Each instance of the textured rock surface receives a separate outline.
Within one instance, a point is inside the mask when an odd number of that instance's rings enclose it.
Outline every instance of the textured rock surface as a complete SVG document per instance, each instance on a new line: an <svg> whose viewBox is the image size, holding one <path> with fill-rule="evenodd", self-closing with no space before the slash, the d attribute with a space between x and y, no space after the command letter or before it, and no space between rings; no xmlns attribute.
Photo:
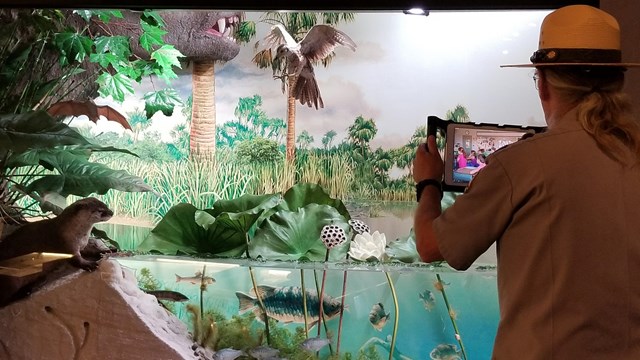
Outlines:
<svg viewBox="0 0 640 360"><path fill-rule="evenodd" d="M104 260L97 271L89 273L78 269L49 283L25 299L0 308L0 360L35 359L78 359L195 359L186 326L178 319L160 306L154 297L143 292L138 288L136 279L132 272L123 268L114 260Z"/></svg>

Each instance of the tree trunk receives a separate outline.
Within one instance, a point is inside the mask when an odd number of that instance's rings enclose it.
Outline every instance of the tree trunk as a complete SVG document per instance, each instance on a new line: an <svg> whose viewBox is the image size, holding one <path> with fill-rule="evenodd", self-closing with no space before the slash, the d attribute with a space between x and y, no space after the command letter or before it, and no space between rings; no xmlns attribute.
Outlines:
<svg viewBox="0 0 640 360"><path fill-rule="evenodd" d="M287 125L286 148L286 159L289 163L293 163L295 156L295 126L296 100L293 96L293 87L296 81L296 77L292 76L288 80L288 84L287 97L288 101L287 112Z"/></svg>
<svg viewBox="0 0 640 360"><path fill-rule="evenodd" d="M215 107L215 67L213 62L199 63L201 62L193 62L192 85L193 99L192 106L192 116L190 132L190 157L202 159L207 158L213 158L215 153L216 118Z"/></svg>

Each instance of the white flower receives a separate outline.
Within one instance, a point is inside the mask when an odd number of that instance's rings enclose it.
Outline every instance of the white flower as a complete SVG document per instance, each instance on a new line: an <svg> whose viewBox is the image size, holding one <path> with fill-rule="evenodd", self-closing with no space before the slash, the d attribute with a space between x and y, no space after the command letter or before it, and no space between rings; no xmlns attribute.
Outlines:
<svg viewBox="0 0 640 360"><path fill-rule="evenodd" d="M386 240L385 234L382 234L376 231L372 234L366 232L361 234L357 234L350 245L349 255L354 259L362 261L371 260L374 258L379 261L384 260L385 256Z"/></svg>

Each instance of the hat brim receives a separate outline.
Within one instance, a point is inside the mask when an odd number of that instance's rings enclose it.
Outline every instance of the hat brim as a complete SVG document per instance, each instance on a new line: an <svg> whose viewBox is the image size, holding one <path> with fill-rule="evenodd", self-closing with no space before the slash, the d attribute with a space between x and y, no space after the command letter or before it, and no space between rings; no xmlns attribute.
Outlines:
<svg viewBox="0 0 640 360"><path fill-rule="evenodd" d="M622 67L627 68L636 67L640 67L640 63L537 63L535 64L532 63L528 64L512 64L500 65L501 68L529 68L538 67L561 66L576 66L591 67L589 66L598 67Z"/></svg>

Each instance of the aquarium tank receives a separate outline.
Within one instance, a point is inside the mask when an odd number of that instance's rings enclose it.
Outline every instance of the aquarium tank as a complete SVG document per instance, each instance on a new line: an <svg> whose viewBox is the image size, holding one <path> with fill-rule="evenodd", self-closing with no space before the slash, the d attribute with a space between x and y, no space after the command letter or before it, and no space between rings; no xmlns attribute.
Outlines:
<svg viewBox="0 0 640 360"><path fill-rule="evenodd" d="M540 22L550 10L433 11L417 16L397 11L306 11L186 9L106 9L0 8L0 43L2 115L54 120L75 139L71 144L51 141L55 136L38 138L38 151L22 149L20 167L28 167L20 195L3 204L17 215L31 216L92 194L108 204L115 216L95 228L118 251L111 257L135 273L141 289L155 293L166 308L187 324L195 342L219 352L230 349L241 351L236 357L252 359L489 359L498 323L495 249L491 248L466 272L457 272L444 263L422 263L416 251L412 225L416 199L411 165L417 146L426 139L426 118L431 115L452 121L541 126L544 120L529 73L504 71L498 65L526 60L537 40ZM453 204L458 193L445 193L443 207ZM3 162L4 176L17 165Z"/></svg>

